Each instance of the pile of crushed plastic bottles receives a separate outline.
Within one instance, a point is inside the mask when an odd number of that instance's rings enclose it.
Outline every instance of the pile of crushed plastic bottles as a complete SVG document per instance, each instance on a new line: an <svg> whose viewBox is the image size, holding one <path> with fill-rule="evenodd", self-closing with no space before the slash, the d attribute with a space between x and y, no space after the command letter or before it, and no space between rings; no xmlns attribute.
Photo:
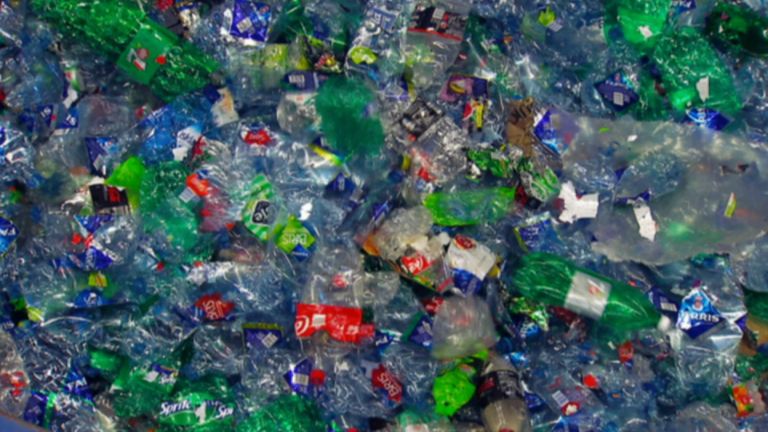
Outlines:
<svg viewBox="0 0 768 432"><path fill-rule="evenodd" d="M751 0L0 0L0 413L53 431L422 432L513 432L768 431L768 237L768 3Z"/></svg>

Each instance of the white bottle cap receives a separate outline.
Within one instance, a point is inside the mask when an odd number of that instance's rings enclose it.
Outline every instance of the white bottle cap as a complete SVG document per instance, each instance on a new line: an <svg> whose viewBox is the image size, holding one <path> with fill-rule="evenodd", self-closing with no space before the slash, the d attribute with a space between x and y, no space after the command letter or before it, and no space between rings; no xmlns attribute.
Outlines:
<svg viewBox="0 0 768 432"><path fill-rule="evenodd" d="M657 329L663 332L667 332L668 331L673 327L673 323L672 322L667 316L663 315L662 315L657 325Z"/></svg>

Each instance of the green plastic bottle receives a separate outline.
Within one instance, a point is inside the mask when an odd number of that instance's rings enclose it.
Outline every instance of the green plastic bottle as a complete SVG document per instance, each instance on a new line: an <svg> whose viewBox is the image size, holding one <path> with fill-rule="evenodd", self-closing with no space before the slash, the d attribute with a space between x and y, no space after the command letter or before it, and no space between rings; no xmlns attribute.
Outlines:
<svg viewBox="0 0 768 432"><path fill-rule="evenodd" d="M237 425L236 432L266 432L281 431L304 432L312 432L325 430L325 426L321 419L321 414L314 402L297 395L284 395L255 413Z"/></svg>
<svg viewBox="0 0 768 432"><path fill-rule="evenodd" d="M546 253L537 253L525 255L513 276L513 285L525 296L542 303L562 307L584 316L590 318L619 331L627 331L655 327L664 332L672 326L671 320L658 312L642 292L632 286L608 278L586 269L581 268L558 256Z"/></svg>
<svg viewBox="0 0 768 432"><path fill-rule="evenodd" d="M652 57L662 75L663 86L667 93L669 101L673 108L681 113L692 108L710 108L729 115L737 114L741 110L742 102L735 88L730 71L704 37L694 29L686 27L675 32L663 35L658 41Z"/></svg>
<svg viewBox="0 0 768 432"><path fill-rule="evenodd" d="M67 37L84 43L111 60L132 80L149 86L156 95L168 101L179 95L203 88L209 81L209 77L220 67L213 59L146 16L136 3L123 0L32 0L30 3L34 12L53 25Z"/></svg>
<svg viewBox="0 0 768 432"><path fill-rule="evenodd" d="M654 47L659 37L664 31L672 2L671 0L611 0L606 2L606 32L610 32L618 25L625 39L633 46L642 51L646 51Z"/></svg>
<svg viewBox="0 0 768 432"><path fill-rule="evenodd" d="M507 187L498 187L494 188L484 188L465 191L432 193L425 198L424 205L430 212L436 224L444 226L463 226L495 222L509 213L512 209L515 197L515 189Z"/></svg>
<svg viewBox="0 0 768 432"><path fill-rule="evenodd" d="M706 19L705 33L714 43L756 56L768 56L768 19L762 16L754 10L746 6L719 1Z"/></svg>

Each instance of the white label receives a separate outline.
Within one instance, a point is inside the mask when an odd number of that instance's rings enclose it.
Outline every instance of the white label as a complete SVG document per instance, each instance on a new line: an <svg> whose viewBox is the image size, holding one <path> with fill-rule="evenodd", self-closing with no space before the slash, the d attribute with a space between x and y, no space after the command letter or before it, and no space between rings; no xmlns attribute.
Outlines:
<svg viewBox="0 0 768 432"><path fill-rule="evenodd" d="M454 240L451 244L447 253L448 262L451 268L464 270L469 272L482 281L488 273L492 269L496 262L496 257L491 250L484 245L476 243L474 247L470 249L461 248Z"/></svg>
<svg viewBox="0 0 768 432"><path fill-rule="evenodd" d="M697 82L696 86L699 96L702 101L706 101L710 95L710 82L709 77L704 77Z"/></svg>
<svg viewBox="0 0 768 432"><path fill-rule="evenodd" d="M577 197L573 184L571 182L567 182L562 185L559 197L563 201L564 207L562 212L557 218L564 223L572 223L579 219L590 219L596 217L599 209L599 195L596 193Z"/></svg>
<svg viewBox="0 0 768 432"><path fill-rule="evenodd" d="M639 233L642 237L652 241L654 241L657 230L656 222L654 220L650 209L646 203L633 205L633 211L637 222L639 226Z"/></svg>
<svg viewBox="0 0 768 432"><path fill-rule="evenodd" d="M623 106L624 104L624 94L620 92L614 92L613 95L613 104L619 106Z"/></svg>
<svg viewBox="0 0 768 432"><path fill-rule="evenodd" d="M573 276L571 286L565 301L564 307L576 313L596 320L601 317L607 304L611 289L610 284L587 274L577 271Z"/></svg>
<svg viewBox="0 0 768 432"><path fill-rule="evenodd" d="M195 125L186 128L178 132L176 136L176 146L172 151L175 161L183 161L189 152L200 137L201 136L200 127Z"/></svg>

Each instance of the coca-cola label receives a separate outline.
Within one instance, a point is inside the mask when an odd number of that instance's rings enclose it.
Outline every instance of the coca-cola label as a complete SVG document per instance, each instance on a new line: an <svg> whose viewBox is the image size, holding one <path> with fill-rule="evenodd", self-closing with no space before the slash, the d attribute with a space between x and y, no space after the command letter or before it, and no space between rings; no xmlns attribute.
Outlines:
<svg viewBox="0 0 768 432"><path fill-rule="evenodd" d="M294 325L297 338L308 338L318 331L324 330L334 339L344 342L358 343L364 338L373 335L373 326L362 324L363 312L361 308L328 305L306 304L297 305L297 313Z"/></svg>

